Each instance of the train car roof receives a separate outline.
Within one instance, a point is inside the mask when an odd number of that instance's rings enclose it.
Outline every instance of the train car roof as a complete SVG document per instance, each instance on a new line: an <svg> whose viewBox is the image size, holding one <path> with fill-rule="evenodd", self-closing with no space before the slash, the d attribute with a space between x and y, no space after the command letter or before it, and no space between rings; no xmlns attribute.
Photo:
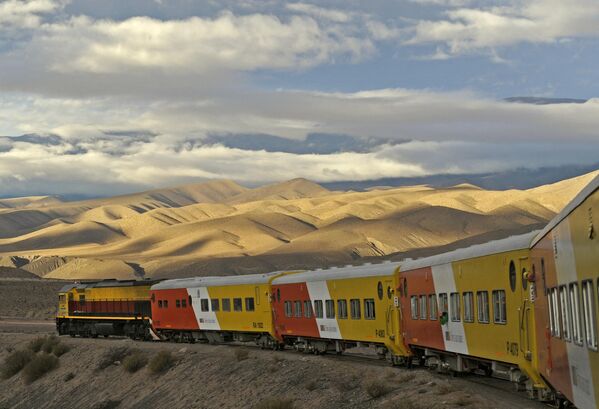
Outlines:
<svg viewBox="0 0 599 409"><path fill-rule="evenodd" d="M538 230L529 233L506 238L472 246L433 256L414 260L407 260L401 263L401 271L407 271L432 266L445 264L457 261L475 258L493 254L497 254L517 250L528 249L532 240L536 237L539 232Z"/></svg>
<svg viewBox="0 0 599 409"><path fill-rule="evenodd" d="M122 287L145 286L150 286L160 281L158 280L127 280L105 279L107 280L88 282L79 282L71 283L67 284L60 289L59 292L65 292L69 291L74 288L80 289L93 288L101 288Z"/></svg>
<svg viewBox="0 0 599 409"><path fill-rule="evenodd" d="M337 279L358 278L380 276L393 274L395 270L400 264L400 262L384 262L376 264L366 264L355 266L335 267L327 269L322 269L307 271L275 278L272 282L273 285L307 282L330 280Z"/></svg>
<svg viewBox="0 0 599 409"><path fill-rule="evenodd" d="M536 236L531 245L532 248L547 235L552 230L571 213L577 208L591 195L597 190L599 189L599 175L598 175L563 209L558 215L554 217L546 227Z"/></svg>
<svg viewBox="0 0 599 409"><path fill-rule="evenodd" d="M156 284L151 287L152 290L177 289L182 288L207 287L226 286L230 285L265 284L269 282L272 278L282 274L287 273L287 271L279 271L263 274L255 274L231 276L216 276L196 277L166 280Z"/></svg>

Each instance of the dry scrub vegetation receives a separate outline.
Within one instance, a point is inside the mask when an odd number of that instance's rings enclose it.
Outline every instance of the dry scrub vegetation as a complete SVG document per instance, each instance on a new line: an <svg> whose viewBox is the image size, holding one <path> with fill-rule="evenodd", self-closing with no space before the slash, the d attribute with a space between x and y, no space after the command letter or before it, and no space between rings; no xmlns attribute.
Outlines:
<svg viewBox="0 0 599 409"><path fill-rule="evenodd" d="M25 349L13 351L9 351L10 353L4 360L0 373L3 379L8 379L23 371L23 381L28 384L33 382L45 375L47 373L57 368L59 364L59 357L63 355L70 350L69 346L61 342L58 337L53 335L49 336L36 338L30 341Z"/></svg>
<svg viewBox="0 0 599 409"><path fill-rule="evenodd" d="M0 381L0 408L28 409L34 407L69 409L92 408L100 409L121 408L159 408L236 409L240 407L251 409L298 409L311 408L334 409L429 409L489 408L502 409L542 409L542 405L529 401L525 396L472 384L463 379L450 379L425 370L408 371L400 368L390 368L370 359L348 360L333 356L314 356L291 351L275 352L255 348L197 344L152 343L134 342L127 339L68 339L69 351L58 358L52 353L43 352L57 350L57 345L65 344L62 338L0 333L0 361L5 379ZM31 378L26 378L25 367L35 360L36 364L31 366ZM25 382L36 377L31 386Z"/></svg>

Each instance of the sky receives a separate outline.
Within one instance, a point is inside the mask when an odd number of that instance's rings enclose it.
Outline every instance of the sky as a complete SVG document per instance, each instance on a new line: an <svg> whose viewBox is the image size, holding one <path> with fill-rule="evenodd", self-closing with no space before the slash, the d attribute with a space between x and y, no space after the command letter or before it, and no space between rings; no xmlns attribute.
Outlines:
<svg viewBox="0 0 599 409"><path fill-rule="evenodd" d="M595 0L327 0L309 3L272 0L101 0L0 0L0 196L47 194L100 196L215 179L230 179L249 186L301 177L321 182L419 176L447 173L475 173L598 162L599 146L599 2ZM504 101L515 96L582 99L587 102L542 105Z"/></svg>

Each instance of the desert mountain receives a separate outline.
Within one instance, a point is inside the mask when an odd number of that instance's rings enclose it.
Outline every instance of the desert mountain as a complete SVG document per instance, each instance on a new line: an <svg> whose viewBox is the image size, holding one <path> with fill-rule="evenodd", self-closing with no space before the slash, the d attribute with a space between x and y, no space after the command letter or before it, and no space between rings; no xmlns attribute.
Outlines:
<svg viewBox="0 0 599 409"><path fill-rule="evenodd" d="M374 189L364 192L332 192L310 181L298 179L253 189L246 188L229 181L217 181L115 197L77 202L48 201L43 198L6 199L0 211L0 266L14 266L43 277L71 279L144 277L169 277L199 274L235 274L289 268L305 268L366 261L376 257L395 258L421 254L425 251L436 251L540 228L558 212L599 172L528 190L489 191L467 183L439 190L424 185L407 187ZM44 206L31 206L40 200Z"/></svg>

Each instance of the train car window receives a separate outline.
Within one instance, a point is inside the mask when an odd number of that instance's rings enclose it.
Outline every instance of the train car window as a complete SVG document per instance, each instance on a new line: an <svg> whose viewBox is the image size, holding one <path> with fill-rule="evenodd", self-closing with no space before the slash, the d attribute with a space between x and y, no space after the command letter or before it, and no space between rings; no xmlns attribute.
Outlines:
<svg viewBox="0 0 599 409"><path fill-rule="evenodd" d="M223 312L230 312L231 310L231 306L230 299L228 298L223 298L222 301L222 308Z"/></svg>
<svg viewBox="0 0 599 409"><path fill-rule="evenodd" d="M335 318L335 308L334 301L332 300L326 300L325 304L326 310L326 318Z"/></svg>
<svg viewBox="0 0 599 409"><path fill-rule="evenodd" d="M188 303L191 308L193 305L192 301L192 297L190 294L188 297Z"/></svg>
<svg viewBox="0 0 599 409"><path fill-rule="evenodd" d="M426 320L427 318L427 296L425 295L421 295L420 298L420 303L419 307L420 319L422 320Z"/></svg>
<svg viewBox="0 0 599 409"><path fill-rule="evenodd" d="M255 302L253 297L249 297L245 298L245 310L248 311L254 311L255 309Z"/></svg>
<svg viewBox="0 0 599 409"><path fill-rule="evenodd" d="M316 300L314 301L315 313L315 317L321 319L323 318L323 301L321 300Z"/></svg>
<svg viewBox="0 0 599 409"><path fill-rule="evenodd" d="M303 313L302 310L302 302L300 301L296 301L294 302L295 306L294 310L295 314L296 319L297 318L301 318Z"/></svg>
<svg viewBox="0 0 599 409"><path fill-rule="evenodd" d="M419 316L418 311L418 297L416 296L411 296L410 300L411 312L411 317L413 320L417 320Z"/></svg>
<svg viewBox="0 0 599 409"><path fill-rule="evenodd" d="M182 308L186 308L187 307L187 303L186 299L182 299L181 302L181 306Z"/></svg>
<svg viewBox="0 0 599 409"><path fill-rule="evenodd" d="M276 294L278 303L279 301L280 303L281 297L281 293L280 288L278 288Z"/></svg>
<svg viewBox="0 0 599 409"><path fill-rule="evenodd" d="M313 316L313 312L312 305L310 301L304 301L304 317L306 318L310 318Z"/></svg>
<svg viewBox="0 0 599 409"><path fill-rule="evenodd" d="M461 315L460 294L458 293L451 293L450 296L451 309L450 313L452 321L457 322L461 321Z"/></svg>
<svg viewBox="0 0 599 409"><path fill-rule="evenodd" d="M158 300L158 307L161 308L163 307L163 303L162 300Z"/></svg>
<svg viewBox="0 0 599 409"><path fill-rule="evenodd" d="M437 298L435 294L431 294L433 295L429 295L429 312L430 312L429 316L430 320L437 320L438 318L438 309Z"/></svg>
<svg viewBox="0 0 599 409"><path fill-rule="evenodd" d="M547 289L547 294L549 297L549 330L551 331L551 335L555 337L555 336L559 336L559 330L557 327L557 296L554 303L554 298L555 290L556 289L552 288Z"/></svg>
<svg viewBox="0 0 599 409"><path fill-rule="evenodd" d="M360 300L358 299L352 299L350 300L351 318L356 320L361 318L361 307Z"/></svg>
<svg viewBox="0 0 599 409"><path fill-rule="evenodd" d="M234 298L233 301L233 310L236 312L241 312L242 310L242 299L240 298Z"/></svg>
<svg viewBox="0 0 599 409"><path fill-rule="evenodd" d="M384 295L383 291L383 287L382 282L379 281L377 287L377 294L379 298L379 300L382 300Z"/></svg>
<svg viewBox="0 0 599 409"><path fill-rule="evenodd" d="M288 319L289 318L293 316L292 305L291 301L285 301L284 306L285 311L285 315Z"/></svg>
<svg viewBox="0 0 599 409"><path fill-rule="evenodd" d="M527 291L528 280L526 277L526 270L527 269L523 268L521 273L522 285L523 290Z"/></svg>
<svg viewBox="0 0 599 409"><path fill-rule="evenodd" d="M164 308L168 308L168 300L164 300L163 302L163 306Z"/></svg>
<svg viewBox="0 0 599 409"><path fill-rule="evenodd" d="M209 300L204 298L202 299L200 299L200 304L202 313L203 312L208 312L209 310Z"/></svg>
<svg viewBox="0 0 599 409"><path fill-rule="evenodd" d="M595 303L593 284L591 280L582 281L582 299L583 313L587 347L593 350L597 350L596 316Z"/></svg>
<svg viewBox="0 0 599 409"><path fill-rule="evenodd" d="M374 320L376 316L375 313L375 304L374 299L365 299L364 302L365 319L370 320Z"/></svg>
<svg viewBox="0 0 599 409"><path fill-rule="evenodd" d="M506 324L507 320L506 299L506 295L505 290L495 290L492 292L493 300L494 323L501 324Z"/></svg>
<svg viewBox="0 0 599 409"><path fill-rule="evenodd" d="M447 293L440 293L438 297L439 297L439 306L440 312L441 314L449 312L448 311L448 298Z"/></svg>
<svg viewBox="0 0 599 409"><path fill-rule="evenodd" d="M516 283L517 279L516 275L516 269L514 261L512 260L509 265L509 277L510 287L513 293L515 291L516 287Z"/></svg>
<svg viewBox="0 0 599 409"><path fill-rule="evenodd" d="M211 310L214 312L218 312L220 309L220 300L218 299L211 299Z"/></svg>
<svg viewBox="0 0 599 409"><path fill-rule="evenodd" d="M473 293L471 292L465 292L464 294L463 292L464 314L464 322L474 322L474 312L473 297Z"/></svg>
<svg viewBox="0 0 599 409"><path fill-rule="evenodd" d="M176 306L176 308L180 308L181 304L180 306L180 300L178 299L175 300Z"/></svg>
<svg viewBox="0 0 599 409"><path fill-rule="evenodd" d="M559 301L561 308L561 318L562 328L561 328L564 340L571 341L571 315L570 304L568 301L568 294L567 289L565 285L561 285L559 288Z"/></svg>
<svg viewBox="0 0 599 409"><path fill-rule="evenodd" d="M582 326L581 322L580 307L580 300L578 287L578 283L574 282L574 283L569 284L569 299L572 311L572 339L576 344L581 345L583 344Z"/></svg>
<svg viewBox="0 0 599 409"><path fill-rule="evenodd" d="M347 304L347 300L343 299L341 299L337 301L338 313L338 318L341 319L347 319L348 317Z"/></svg>

